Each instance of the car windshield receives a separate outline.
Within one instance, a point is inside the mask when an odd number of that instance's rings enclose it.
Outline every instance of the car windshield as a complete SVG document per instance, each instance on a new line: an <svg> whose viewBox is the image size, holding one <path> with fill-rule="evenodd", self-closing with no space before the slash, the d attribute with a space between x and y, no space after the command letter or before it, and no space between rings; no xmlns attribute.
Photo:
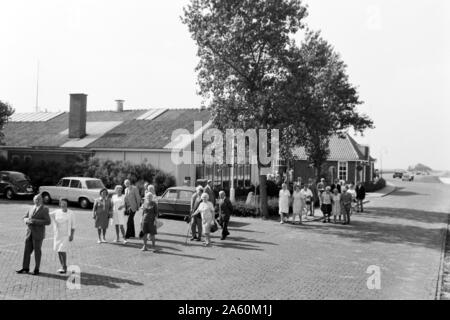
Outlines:
<svg viewBox="0 0 450 320"><path fill-rule="evenodd" d="M101 180L86 180L86 183L87 189L100 189L104 188L104 185Z"/></svg>
<svg viewBox="0 0 450 320"><path fill-rule="evenodd" d="M12 180L19 181L27 181L29 180L28 177L21 173L10 173L10 177Z"/></svg>

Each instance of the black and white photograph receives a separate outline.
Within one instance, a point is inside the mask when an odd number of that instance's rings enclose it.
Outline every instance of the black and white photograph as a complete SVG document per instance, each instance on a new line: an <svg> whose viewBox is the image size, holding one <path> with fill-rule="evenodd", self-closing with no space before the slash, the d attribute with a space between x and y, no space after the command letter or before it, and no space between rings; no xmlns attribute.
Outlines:
<svg viewBox="0 0 450 320"><path fill-rule="evenodd" d="M242 316L250 319L280 316L276 302L351 300L450 300L450 2L446 0L423 1L415 0L107 0L0 0L0 300L34 301L39 300L118 300L173 301L166 314L194 319Z"/></svg>

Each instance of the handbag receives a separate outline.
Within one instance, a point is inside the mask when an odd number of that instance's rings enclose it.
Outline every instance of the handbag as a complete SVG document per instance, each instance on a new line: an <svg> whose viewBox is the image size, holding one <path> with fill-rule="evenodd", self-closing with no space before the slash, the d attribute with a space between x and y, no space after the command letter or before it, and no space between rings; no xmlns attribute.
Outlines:
<svg viewBox="0 0 450 320"><path fill-rule="evenodd" d="M210 228L210 232L213 233L217 231L218 229L218 227L216 223L214 221Z"/></svg>
<svg viewBox="0 0 450 320"><path fill-rule="evenodd" d="M163 226L163 222L159 220L157 220L156 225L157 230L158 229L162 227Z"/></svg>

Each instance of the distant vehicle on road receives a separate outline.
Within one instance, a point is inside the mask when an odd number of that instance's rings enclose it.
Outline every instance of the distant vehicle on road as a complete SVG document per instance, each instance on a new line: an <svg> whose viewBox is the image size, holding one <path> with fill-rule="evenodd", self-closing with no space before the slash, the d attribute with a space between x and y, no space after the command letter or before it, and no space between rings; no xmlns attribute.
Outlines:
<svg viewBox="0 0 450 320"><path fill-rule="evenodd" d="M394 172L393 176L394 180L395 178L399 178L402 179L404 173L400 171L395 171L397 172Z"/></svg>
<svg viewBox="0 0 450 320"><path fill-rule="evenodd" d="M11 200L18 196L32 196L35 194L34 189L29 178L24 174L20 172L12 171L0 171L0 194L4 195L8 200Z"/></svg>
<svg viewBox="0 0 450 320"><path fill-rule="evenodd" d="M49 204L62 198L66 198L70 202L78 203L81 208L86 209L90 207L94 203L95 199L99 197L99 193L101 189L106 188L100 179L83 177L65 177L60 180L56 186L40 186L39 191L42 195L44 203ZM114 190L107 190L111 196L114 192Z"/></svg>
<svg viewBox="0 0 450 320"><path fill-rule="evenodd" d="M414 179L414 174L408 173L404 173L402 177L402 181L413 181Z"/></svg>
<svg viewBox="0 0 450 320"><path fill-rule="evenodd" d="M195 192L195 187L181 186L183 187L172 187L167 189L163 194L157 201L159 213L161 215L167 215L185 217L190 215L190 202L192 197Z"/></svg>

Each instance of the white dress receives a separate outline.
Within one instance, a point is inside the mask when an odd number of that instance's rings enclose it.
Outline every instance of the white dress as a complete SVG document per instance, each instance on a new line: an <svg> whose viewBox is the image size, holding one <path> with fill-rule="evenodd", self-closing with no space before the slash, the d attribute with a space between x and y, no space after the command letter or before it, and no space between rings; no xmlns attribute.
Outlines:
<svg viewBox="0 0 450 320"><path fill-rule="evenodd" d="M72 229L75 229L75 219L74 214L70 209L63 213L62 209L54 210L50 215L53 223L54 237L54 250L58 252L67 252L69 245L69 238Z"/></svg>
<svg viewBox="0 0 450 320"><path fill-rule="evenodd" d="M293 214L295 215L300 214L298 215L302 215L302 212L305 205L305 199L301 191L294 191L293 196Z"/></svg>
<svg viewBox="0 0 450 320"><path fill-rule="evenodd" d="M121 196L115 195L112 196L113 210L113 221L114 225L124 225L125 223L125 196L123 195ZM124 208L120 209L119 209L122 205L123 207Z"/></svg>
<svg viewBox="0 0 450 320"><path fill-rule="evenodd" d="M341 195L339 194L335 195L334 193L332 197L333 201L332 208L332 212L334 216L337 216L341 215Z"/></svg>
<svg viewBox="0 0 450 320"><path fill-rule="evenodd" d="M291 195L289 190L285 190L281 189L279 193L279 213L282 214L282 213L287 214L289 213L289 205L290 195Z"/></svg>
<svg viewBox="0 0 450 320"><path fill-rule="evenodd" d="M210 233L210 229L212 224L214 220L214 216L215 212L214 207L212 203L208 201L207 203L203 202L199 205L198 209L201 215L202 221L202 225L203 233L208 234L206 233Z"/></svg>

